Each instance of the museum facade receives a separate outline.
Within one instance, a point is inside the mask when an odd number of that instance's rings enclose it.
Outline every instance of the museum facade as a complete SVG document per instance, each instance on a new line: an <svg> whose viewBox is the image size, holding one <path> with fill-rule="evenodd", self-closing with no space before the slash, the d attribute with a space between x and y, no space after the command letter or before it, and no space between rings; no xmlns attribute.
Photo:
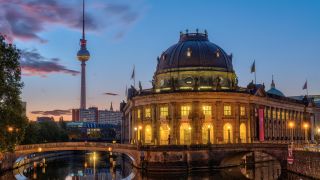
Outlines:
<svg viewBox="0 0 320 180"><path fill-rule="evenodd" d="M208 40L208 33L180 33L180 41L170 47L157 58L157 66L154 75L151 89L136 89L132 86L128 91L127 102L121 104L121 109L124 114L122 133L123 143L140 143L146 145L162 145L175 144L179 145L204 144L267 142L309 142L314 140L315 129L317 128L316 123L319 119L320 108L314 103L312 98L305 97L301 100L287 97L276 88L273 78L269 91L265 90L265 85L250 83L245 87L238 87L238 78L233 68L232 61L232 55L227 54L223 49Z"/></svg>

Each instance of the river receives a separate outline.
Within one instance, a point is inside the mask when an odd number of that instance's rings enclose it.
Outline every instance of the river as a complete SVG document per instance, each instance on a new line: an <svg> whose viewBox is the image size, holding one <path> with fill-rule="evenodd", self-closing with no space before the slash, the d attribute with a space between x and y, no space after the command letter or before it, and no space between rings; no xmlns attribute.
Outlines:
<svg viewBox="0 0 320 180"><path fill-rule="evenodd" d="M275 161L264 162L249 166L242 166L223 169L188 173L172 173L150 174L143 172L132 167L130 161L125 155L115 154L110 155L106 153L98 152L75 152L75 154L52 159L44 159L36 164L29 164L10 172L0 175L0 180L23 179L52 179L56 180L61 179L70 180L77 179L112 180L130 179L141 180L164 180L168 179L181 180L198 180L202 179L207 180L212 179L216 180L227 179L234 179L238 180L245 179L273 180L280 179L291 179L304 180L309 178L304 177L288 172L281 172L281 168L279 162Z"/></svg>

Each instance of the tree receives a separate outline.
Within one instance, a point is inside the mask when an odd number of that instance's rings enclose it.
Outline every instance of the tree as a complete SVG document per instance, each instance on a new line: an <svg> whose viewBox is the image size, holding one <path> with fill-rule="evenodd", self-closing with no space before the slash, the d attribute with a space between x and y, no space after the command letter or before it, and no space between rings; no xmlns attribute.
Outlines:
<svg viewBox="0 0 320 180"><path fill-rule="evenodd" d="M37 122L29 122L26 128L25 135L25 137L21 144L36 144L40 142L39 138L40 126Z"/></svg>
<svg viewBox="0 0 320 180"><path fill-rule="evenodd" d="M27 119L23 112L22 103L20 97L21 91L23 84L21 81L21 72L19 60L20 58L20 51L13 45L7 43L2 35L0 35L0 152L7 151L13 151L16 145L22 141L24 135L25 129L27 123Z"/></svg>

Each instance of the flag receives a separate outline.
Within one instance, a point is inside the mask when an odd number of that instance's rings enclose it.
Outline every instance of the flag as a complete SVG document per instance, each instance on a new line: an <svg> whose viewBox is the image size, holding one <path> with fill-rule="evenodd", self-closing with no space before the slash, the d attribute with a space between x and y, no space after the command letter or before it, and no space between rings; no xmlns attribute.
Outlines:
<svg viewBox="0 0 320 180"><path fill-rule="evenodd" d="M304 84L302 89L304 90L307 89L307 79L305 83L306 84Z"/></svg>
<svg viewBox="0 0 320 180"><path fill-rule="evenodd" d="M251 73L256 72L255 63L255 61L254 61L251 67Z"/></svg>
<svg viewBox="0 0 320 180"><path fill-rule="evenodd" d="M135 66L133 66L133 71L132 72L131 79L135 79Z"/></svg>

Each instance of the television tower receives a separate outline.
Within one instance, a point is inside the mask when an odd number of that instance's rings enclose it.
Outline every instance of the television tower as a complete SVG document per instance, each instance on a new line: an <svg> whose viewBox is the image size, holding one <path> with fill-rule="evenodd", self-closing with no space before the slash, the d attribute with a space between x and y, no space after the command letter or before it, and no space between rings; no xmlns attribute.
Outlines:
<svg viewBox="0 0 320 180"><path fill-rule="evenodd" d="M81 47L79 51L77 53L77 57L78 59L81 63L81 92L80 109L86 109L86 70L85 72L86 66L86 61L88 61L90 57L90 54L86 47L86 42L87 42L85 38L85 4L84 0L83 1L82 5L83 3L82 26L82 39L80 39L80 43Z"/></svg>

